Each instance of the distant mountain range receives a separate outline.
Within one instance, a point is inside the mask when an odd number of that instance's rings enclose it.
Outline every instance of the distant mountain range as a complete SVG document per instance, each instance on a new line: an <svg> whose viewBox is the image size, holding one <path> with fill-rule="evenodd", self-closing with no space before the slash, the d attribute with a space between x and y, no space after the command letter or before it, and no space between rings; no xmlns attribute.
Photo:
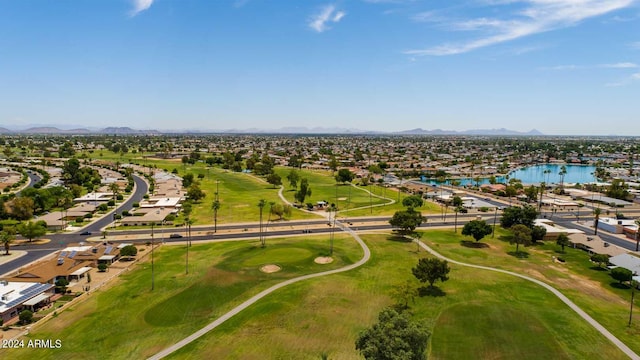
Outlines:
<svg viewBox="0 0 640 360"><path fill-rule="evenodd" d="M45 126L40 127L32 127L21 130L11 130L6 128L0 127L0 133L5 134L64 134L75 135L105 134L128 135L145 135L160 134L160 132L153 130L135 130L128 127L109 127L96 130L92 130L85 128L63 129L57 127Z"/></svg>
<svg viewBox="0 0 640 360"><path fill-rule="evenodd" d="M543 136L544 134L537 130L533 129L527 132L521 132L503 128L497 129L477 129L461 131L445 130L438 129L432 130L424 130L420 128L398 132L395 134L412 135L485 135L508 136Z"/></svg>
<svg viewBox="0 0 640 360"><path fill-rule="evenodd" d="M171 133L194 134L206 134L210 133L227 134L338 134L383 135L473 135L496 136L543 136L546 135L534 129L527 132L521 132L503 128L497 129L480 129L460 131L435 129L436 130L426 130L419 128L409 130L393 132L369 131L351 128L327 127L315 127L311 128L303 127L285 127L277 129L259 129L259 128L220 130L155 130L151 129L147 130L136 130L129 127L109 127L101 129L91 129L83 128L63 129L53 126L39 126L18 130L19 129L11 130L0 126L0 134L50 134L79 135L102 134L127 135L155 135Z"/></svg>

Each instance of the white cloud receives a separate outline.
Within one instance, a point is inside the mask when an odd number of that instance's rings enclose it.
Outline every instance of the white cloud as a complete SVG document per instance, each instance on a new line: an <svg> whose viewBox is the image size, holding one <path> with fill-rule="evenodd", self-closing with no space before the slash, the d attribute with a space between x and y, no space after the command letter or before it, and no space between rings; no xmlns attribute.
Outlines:
<svg viewBox="0 0 640 360"><path fill-rule="evenodd" d="M437 21L452 31L475 31L482 32L482 37L465 42L448 43L425 49L406 50L405 54L416 55L427 55L438 56L459 54L532 35L572 26L577 24L584 20L602 15L625 8L632 4L637 0L497 0L484 1L486 6L522 5L519 10L511 13L505 18L479 18L460 21L443 21L432 16L423 16L424 21ZM426 13L425 15L434 15Z"/></svg>
<svg viewBox="0 0 640 360"><path fill-rule="evenodd" d="M311 17L308 22L308 26L316 32L321 33L325 31L330 29L327 23L338 23L347 14L343 11L336 10L336 7L333 5L328 5L323 7L319 12Z"/></svg>
<svg viewBox="0 0 640 360"><path fill-rule="evenodd" d="M606 64L599 65L599 67L607 68L622 69L633 68L637 68L638 66L637 64L628 62L620 62L622 63Z"/></svg>
<svg viewBox="0 0 640 360"><path fill-rule="evenodd" d="M130 12L130 16L132 16L132 17L137 15L141 12L146 10L150 8L154 1L155 0L133 0L132 2L133 8Z"/></svg>
<svg viewBox="0 0 640 360"><path fill-rule="evenodd" d="M640 73L634 73L636 74L632 74L631 77L632 80L640 80Z"/></svg>
<svg viewBox="0 0 640 360"><path fill-rule="evenodd" d="M582 66L575 65L571 64L573 65L560 65L551 67L541 68L544 70L565 71L570 70L576 70L582 68Z"/></svg>
<svg viewBox="0 0 640 360"><path fill-rule="evenodd" d="M640 50L640 41L636 42L632 42L634 43L629 44L631 48Z"/></svg>

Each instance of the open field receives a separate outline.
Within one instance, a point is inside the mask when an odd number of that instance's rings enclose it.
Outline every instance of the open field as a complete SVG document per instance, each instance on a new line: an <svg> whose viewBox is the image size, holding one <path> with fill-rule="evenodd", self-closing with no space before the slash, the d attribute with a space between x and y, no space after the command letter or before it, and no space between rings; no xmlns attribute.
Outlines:
<svg viewBox="0 0 640 360"><path fill-rule="evenodd" d="M13 359L53 358L76 359L137 359L144 358L181 339L260 291L276 283L296 276L338 268L357 261L362 255L361 249L351 238L337 233L334 243L334 260L331 264L319 265L314 262L315 257L328 255L329 237L277 239L268 239L266 248L260 248L257 241L228 242L192 245L189 252L189 275L185 275L185 246L165 246L156 252L155 266L156 274L155 291L150 290L151 281L150 262L140 263L130 272L124 274L109 289L97 291L83 302L70 308L32 332L29 338L42 338L61 339L63 343L62 349L28 349L7 351L7 356ZM263 264L278 264L283 270L268 274L258 271Z"/></svg>
<svg viewBox="0 0 640 360"><path fill-rule="evenodd" d="M354 344L358 332L373 323L379 311L393 302L389 296L393 286L412 278L410 268L423 253L415 253L415 244L390 240L388 235L379 234L362 236L372 250L373 258L362 267L353 271L296 284L265 299L170 357L177 359L196 359L206 355L216 358L237 359L280 358L317 359L324 353L331 359L352 359L358 357ZM411 306L416 319L434 327L430 350L430 358L440 359L465 358L478 358L478 354L485 354L487 358L514 358L531 359L594 358L605 352L613 359L624 359L622 354L550 293L529 282L501 274L453 266L449 281L440 286L447 296L435 297L418 297ZM460 318L469 312L474 312L474 318ZM455 346L457 356L452 357L448 351ZM454 337L449 335L465 335L471 338Z"/></svg>
<svg viewBox="0 0 640 360"><path fill-rule="evenodd" d="M355 187L341 184L337 184L330 171L313 170L297 170L301 178L307 178L312 191L312 196L305 201L315 203L322 200L336 204L344 216L370 216L391 215L396 211L405 209L401 204L401 199L409 195L405 193L399 193L396 189L390 188L386 188L376 185L368 186L364 187L360 186ZM283 167L276 167L275 170L281 177L286 190L283 193L289 201L295 202L294 195L294 190L290 187L286 177L291 169ZM426 202L420 210L426 213L439 213L440 207L434 203ZM379 197L396 200L396 203L383 206L374 206L377 205L388 204L391 200L386 200ZM369 196L368 191L378 196ZM373 209L369 208L370 205L374 205ZM356 208L368 207L363 209ZM345 213L344 210L350 210Z"/></svg>
<svg viewBox="0 0 640 360"><path fill-rule="evenodd" d="M321 237L304 240L297 238L268 240L266 249L258 248L257 241L215 243L194 245L190 252L190 275L184 275L184 246L165 247L156 253L156 291L150 292L149 262L141 264L133 271L126 274L109 290L98 292L31 333L31 338L54 338L63 340L63 349L38 352L39 358L89 359L94 358L140 358L148 356L181 339L259 291L277 282L297 275L340 267L357 260L361 253L354 240L338 234L335 246L336 261L329 265L316 265L312 260L317 256L326 254L329 239ZM332 359L351 359L358 356L353 344L359 331L372 324L381 309L393 303L390 294L395 285L414 279L410 269L425 252L416 253L416 246L385 234L362 235L372 251L372 259L365 265L352 271L297 283L269 295L200 339L174 354L171 358L225 358L234 359L281 358L316 359L325 352ZM596 358L605 352L610 359L625 358L616 348L550 293L534 284L511 276L452 265L449 281L438 285L446 296L419 296L411 305L414 318L427 324L434 332L429 348L431 358L446 359L455 350L456 358L468 358L475 354L484 354L488 358ZM451 252L457 237L444 231L428 231L423 238L440 243L444 253ZM283 267L282 271L270 274L261 273L257 268L266 263L275 263ZM14 350L7 353L16 359L33 358L35 350Z"/></svg>
<svg viewBox="0 0 640 360"><path fill-rule="evenodd" d="M464 238L465 244L461 243L462 238L453 233L452 229L426 231L421 240L448 258L470 263L511 270L540 279L560 290L574 302L636 352L640 352L640 345L636 340L640 332L640 314L634 313L631 327L627 327L629 316L629 305L631 290L625 285L620 286L609 274L606 270L599 268L589 260L589 256L585 251L565 247L565 253L561 253L559 245L549 241L528 247L520 247L520 251L526 255L522 258L514 257L515 245L510 245L506 238L506 232L502 230L498 232L495 239L486 238L481 242L487 247L475 247L471 237ZM562 257L566 263L554 261L554 257ZM635 307L640 304L636 298Z"/></svg>

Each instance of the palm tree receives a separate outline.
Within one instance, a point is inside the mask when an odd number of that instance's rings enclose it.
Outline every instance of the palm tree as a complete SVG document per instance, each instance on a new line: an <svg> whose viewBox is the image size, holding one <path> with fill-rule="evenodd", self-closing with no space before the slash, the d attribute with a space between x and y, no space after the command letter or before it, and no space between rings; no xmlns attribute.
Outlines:
<svg viewBox="0 0 640 360"><path fill-rule="evenodd" d="M542 203L544 192L544 191L546 188L546 184L545 182L541 182L540 187L540 196L539 201L538 212L542 211L541 210Z"/></svg>
<svg viewBox="0 0 640 360"><path fill-rule="evenodd" d="M640 218L635 220L635 223L637 227L636 232L636 250L634 251L639 251L640 245Z"/></svg>
<svg viewBox="0 0 640 360"><path fill-rule="evenodd" d="M597 235L598 228L599 222L599 217L601 213L601 209L599 208L595 208L597 209L594 209L593 213L595 217L594 228L595 228L594 235Z"/></svg>
<svg viewBox="0 0 640 360"><path fill-rule="evenodd" d="M567 173L567 169L565 165L562 165L559 174L561 178L561 182L560 186L562 194L564 191L564 178Z"/></svg>
<svg viewBox="0 0 640 360"><path fill-rule="evenodd" d="M113 194L114 206L117 199L117 195L120 189L118 185L119 184L113 183L112 182L109 186L109 190L111 190Z"/></svg>
<svg viewBox="0 0 640 360"><path fill-rule="evenodd" d="M212 204L212 209L214 213L214 233L218 232L217 231L217 222L218 210L219 210L221 205L219 200L214 200Z"/></svg>
<svg viewBox="0 0 640 360"><path fill-rule="evenodd" d="M333 221L331 234L330 239L330 255L332 255L333 251L333 245L335 228L337 213L337 207L335 204L331 204L330 208L329 209L329 218L331 221L331 212L333 212Z"/></svg>
<svg viewBox="0 0 640 360"><path fill-rule="evenodd" d="M260 238L261 246L264 247L265 247L265 243L264 238L262 231L263 213L263 209L266 205L267 203L265 199L260 199L258 205L258 206L260 210L260 224L259 228L260 234Z"/></svg>
<svg viewBox="0 0 640 360"><path fill-rule="evenodd" d="M454 232L457 233L457 221L458 213L461 211L463 202L461 198L458 196L454 196L453 200L452 204L453 203L455 213Z"/></svg>
<svg viewBox="0 0 640 360"><path fill-rule="evenodd" d="M11 231L5 230L1 232L0 233L0 243L2 243L4 247L5 251L5 255L9 255L10 247L13 242L15 237L12 233Z"/></svg>

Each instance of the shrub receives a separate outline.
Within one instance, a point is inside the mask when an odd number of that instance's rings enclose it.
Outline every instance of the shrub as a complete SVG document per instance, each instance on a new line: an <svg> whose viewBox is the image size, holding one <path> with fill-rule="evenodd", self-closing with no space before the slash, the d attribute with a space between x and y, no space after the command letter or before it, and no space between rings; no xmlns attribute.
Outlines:
<svg viewBox="0 0 640 360"><path fill-rule="evenodd" d="M98 263L98 271L101 272L105 272L107 270L108 266L108 265L104 263L100 263L99 265Z"/></svg>
<svg viewBox="0 0 640 360"><path fill-rule="evenodd" d="M619 267L617 267L611 270L611 276L621 284L625 281L631 281L632 277L632 272L629 270L625 268Z"/></svg>
<svg viewBox="0 0 640 360"><path fill-rule="evenodd" d="M28 324L32 322L33 318L33 313L29 310L23 310L19 315L19 320L21 324Z"/></svg>

